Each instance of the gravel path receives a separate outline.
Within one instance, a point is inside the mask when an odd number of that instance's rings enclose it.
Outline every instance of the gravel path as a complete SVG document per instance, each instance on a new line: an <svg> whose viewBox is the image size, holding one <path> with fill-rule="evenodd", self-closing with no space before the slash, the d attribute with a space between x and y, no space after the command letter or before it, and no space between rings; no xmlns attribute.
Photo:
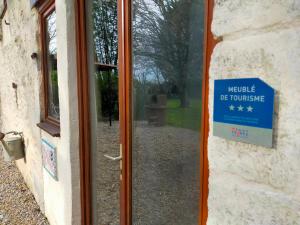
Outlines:
<svg viewBox="0 0 300 225"><path fill-rule="evenodd" d="M147 123L137 122L134 127L133 158L133 166L132 170L133 174L133 220L135 225L193 225L198 224L200 182L199 178L200 164L199 160L200 158L199 133L192 130L168 126L157 127L148 125Z"/></svg>
<svg viewBox="0 0 300 225"><path fill-rule="evenodd" d="M23 178L19 171L13 163L3 161L2 157L0 157L0 225L48 225L47 220L40 210L32 194L24 182ZM0 153L1 156L1 150Z"/></svg>
<svg viewBox="0 0 300 225"><path fill-rule="evenodd" d="M112 161L104 157L105 154L115 157L119 155L120 152L119 147L119 123L114 121L110 127L108 123L98 123L97 130L97 151L93 153L94 173L94 182L95 198L93 198L95 206L96 206L95 221L97 221L96 225L119 225L120 209L119 205L120 191L120 181L119 179L120 175L120 171L119 162Z"/></svg>
<svg viewBox="0 0 300 225"><path fill-rule="evenodd" d="M200 154L199 137L199 133L191 130L169 126L159 127L152 126L145 122L136 122L134 128L134 143L133 160L133 220L135 225L191 225L198 224L199 198L200 185L199 174L200 169L199 165ZM118 162L114 162L105 158L104 154L115 156L119 155L119 123L115 121L111 127L106 123L99 123L97 130L97 151L93 153L94 173L93 181L94 187L95 221L97 221L97 225L119 225L119 186L120 188L119 176L120 170Z"/></svg>

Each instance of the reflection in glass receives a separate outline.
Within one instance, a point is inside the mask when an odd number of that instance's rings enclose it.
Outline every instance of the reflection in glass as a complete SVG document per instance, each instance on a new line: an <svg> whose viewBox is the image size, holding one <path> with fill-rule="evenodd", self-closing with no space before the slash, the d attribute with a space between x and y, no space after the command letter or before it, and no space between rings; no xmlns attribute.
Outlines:
<svg viewBox="0 0 300 225"><path fill-rule="evenodd" d="M109 160L103 155L108 155L114 157L119 156L119 119L118 96L118 80L117 61L118 57L117 20L117 0L94 0L92 1L87 1L87 13L90 17L87 20L88 37L89 47L89 63L91 93L92 129L93 134L92 147L92 159L93 205L93 224L98 225L120 225L120 220L119 218L120 210L119 204L120 172L119 162Z"/></svg>
<svg viewBox="0 0 300 225"><path fill-rule="evenodd" d="M95 132L96 144L92 151L93 163L93 177L94 199L93 197L94 205L94 224L105 225L119 225L119 190L120 186L119 179L120 170L118 162L111 161L103 156L107 155L115 157L119 155L119 124L117 95L118 75L116 70L106 71L102 71L98 69L95 73L95 80L96 86L95 90L96 109L97 115L93 122L96 128Z"/></svg>
<svg viewBox="0 0 300 225"><path fill-rule="evenodd" d="M48 115L52 117L57 120L59 120L60 116L59 99L58 84L57 61L57 52L56 29L56 11L53 11L46 19L46 34L47 52L48 74Z"/></svg>
<svg viewBox="0 0 300 225"><path fill-rule="evenodd" d="M133 55L133 117L134 121L133 128L132 170L133 174L133 224L142 225L194 225L198 224L200 189L200 133L202 72L203 32L204 7L203 0L133 0L133 19L132 23Z"/></svg>
<svg viewBox="0 0 300 225"><path fill-rule="evenodd" d="M97 91L96 95L97 107L97 115L98 121L108 120L111 126L113 121L117 121L119 120L118 97L118 76L117 69L113 67L105 70L99 68L97 73L96 74L96 83Z"/></svg>
<svg viewBox="0 0 300 225"><path fill-rule="evenodd" d="M118 56L118 52L117 23L117 0L93 0L93 24L94 28L93 32L94 36L95 58L96 61L102 64L113 65L117 65Z"/></svg>

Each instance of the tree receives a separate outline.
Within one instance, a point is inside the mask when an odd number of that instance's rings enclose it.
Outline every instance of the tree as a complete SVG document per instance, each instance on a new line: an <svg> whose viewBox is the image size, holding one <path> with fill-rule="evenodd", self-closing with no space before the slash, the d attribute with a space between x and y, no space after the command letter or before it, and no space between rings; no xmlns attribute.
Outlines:
<svg viewBox="0 0 300 225"><path fill-rule="evenodd" d="M96 76L97 86L98 84L97 95L97 99L98 119L103 116L108 117L111 125L112 123L112 119L118 119L119 114L118 107L118 73L116 67L118 60L118 49L117 16L117 0L109 0L105 1L101 0L93 0L93 31L95 54L95 62L97 62L99 66ZM101 64L109 65L109 67L101 68Z"/></svg>
<svg viewBox="0 0 300 225"><path fill-rule="evenodd" d="M188 92L187 88L190 82L199 80L202 68L202 53L203 19L197 15L203 15L202 0L136 0L133 13L134 17L133 27L134 33L134 54L136 58L143 57L147 57L149 61L152 61L159 70L164 80L176 89L181 103L181 107L186 107L189 105L188 98Z"/></svg>
<svg viewBox="0 0 300 225"><path fill-rule="evenodd" d="M100 62L104 64L117 65L118 55L118 35L117 30L118 32L117 19L117 0L109 0L105 1L101 0L93 0L93 8L94 36L94 40L96 61Z"/></svg>

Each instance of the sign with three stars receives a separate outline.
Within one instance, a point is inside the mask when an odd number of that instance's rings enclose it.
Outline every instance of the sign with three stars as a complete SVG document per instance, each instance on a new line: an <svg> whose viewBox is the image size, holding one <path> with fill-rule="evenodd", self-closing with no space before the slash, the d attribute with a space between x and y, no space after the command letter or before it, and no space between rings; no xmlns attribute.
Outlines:
<svg viewBox="0 0 300 225"><path fill-rule="evenodd" d="M273 143L273 125L274 103L275 90L259 78L247 78L245 79L235 79L215 80L214 87L214 110L213 119L214 135L231 140L244 142L252 144L261 145L267 147L272 147Z"/></svg>

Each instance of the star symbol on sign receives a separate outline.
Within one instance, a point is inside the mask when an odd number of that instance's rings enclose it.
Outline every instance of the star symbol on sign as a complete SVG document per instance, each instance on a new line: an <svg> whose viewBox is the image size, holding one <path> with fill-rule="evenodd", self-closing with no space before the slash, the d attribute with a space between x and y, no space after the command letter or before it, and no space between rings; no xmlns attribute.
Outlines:
<svg viewBox="0 0 300 225"><path fill-rule="evenodd" d="M244 107L240 105L238 108L238 111L243 111Z"/></svg>
<svg viewBox="0 0 300 225"><path fill-rule="evenodd" d="M230 111L233 111L235 108L235 106L231 105L229 107Z"/></svg>
<svg viewBox="0 0 300 225"><path fill-rule="evenodd" d="M249 112L253 112L253 107L249 106L247 108L248 113Z"/></svg>

